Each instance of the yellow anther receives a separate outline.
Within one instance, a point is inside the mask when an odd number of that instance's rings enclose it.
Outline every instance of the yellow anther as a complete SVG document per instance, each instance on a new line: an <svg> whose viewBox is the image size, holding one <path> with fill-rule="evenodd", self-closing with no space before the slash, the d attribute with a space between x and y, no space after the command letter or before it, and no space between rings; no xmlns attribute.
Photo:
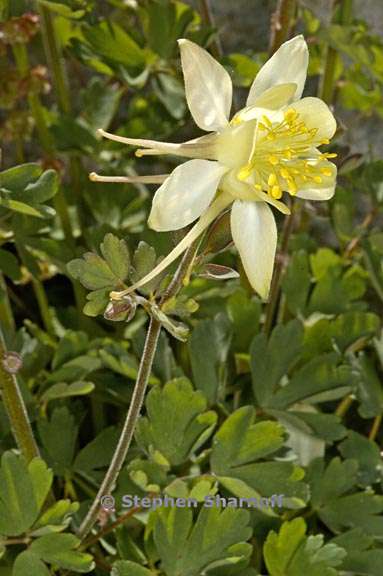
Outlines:
<svg viewBox="0 0 383 576"><path fill-rule="evenodd" d="M326 145L330 143L330 140L328 139L323 139L322 141L321 139L320 145Z"/></svg>
<svg viewBox="0 0 383 576"><path fill-rule="evenodd" d="M288 179L290 176L290 172L285 168L281 168L280 171L280 173L283 178Z"/></svg>
<svg viewBox="0 0 383 576"><path fill-rule="evenodd" d="M266 125L261 122L258 122L257 126L259 130L263 130L263 131L268 129Z"/></svg>
<svg viewBox="0 0 383 576"><path fill-rule="evenodd" d="M291 123L295 121L298 115L298 114L295 110L291 108L284 112L284 120L285 118L286 122Z"/></svg>
<svg viewBox="0 0 383 576"><path fill-rule="evenodd" d="M273 186L277 183L277 179L275 174L274 173L270 173L268 179L268 184L269 186Z"/></svg>
<svg viewBox="0 0 383 576"><path fill-rule="evenodd" d="M288 186L288 190L291 195L295 195L297 191L297 186L294 180L293 179L289 179L287 182Z"/></svg>
<svg viewBox="0 0 383 576"><path fill-rule="evenodd" d="M231 121L231 124L234 126L238 125L242 123L242 121L239 116L234 117Z"/></svg>
<svg viewBox="0 0 383 576"><path fill-rule="evenodd" d="M322 177L318 175L314 175L316 176L313 176L313 180L317 183L321 183L322 181Z"/></svg>
<svg viewBox="0 0 383 576"><path fill-rule="evenodd" d="M271 196L275 199L280 199L282 196L282 192L280 186L276 185L273 185L270 191Z"/></svg>
<svg viewBox="0 0 383 576"><path fill-rule="evenodd" d="M238 179L242 181L245 181L250 175L252 171L252 167L249 163L241 168L237 174Z"/></svg>
<svg viewBox="0 0 383 576"><path fill-rule="evenodd" d="M269 132L266 138L271 141L274 141L276 139L276 135L272 132Z"/></svg>
<svg viewBox="0 0 383 576"><path fill-rule="evenodd" d="M337 154L335 153L324 153L322 156L322 158L336 158L337 156Z"/></svg>
<svg viewBox="0 0 383 576"><path fill-rule="evenodd" d="M280 162L279 161L278 157L274 155L270 155L269 157L268 155L268 160L272 165L276 165Z"/></svg>
<svg viewBox="0 0 383 576"><path fill-rule="evenodd" d="M257 191L258 190L262 191L262 186L259 184L255 184L254 187Z"/></svg>
<svg viewBox="0 0 383 576"><path fill-rule="evenodd" d="M272 128L272 123L268 117L264 115L263 114L262 118L261 118L263 122L268 128Z"/></svg>
<svg viewBox="0 0 383 576"><path fill-rule="evenodd" d="M287 148L283 153L284 155L287 159L291 159L293 155L291 148Z"/></svg>
<svg viewBox="0 0 383 576"><path fill-rule="evenodd" d="M331 176L332 174L332 170L329 168L322 168L321 171L322 174L326 176Z"/></svg>
<svg viewBox="0 0 383 576"><path fill-rule="evenodd" d="M313 128L309 130L309 132L310 136L314 137L317 134L318 130L317 128Z"/></svg>
<svg viewBox="0 0 383 576"><path fill-rule="evenodd" d="M136 150L135 152L135 156L139 158L143 157L144 155L142 151L143 150Z"/></svg>

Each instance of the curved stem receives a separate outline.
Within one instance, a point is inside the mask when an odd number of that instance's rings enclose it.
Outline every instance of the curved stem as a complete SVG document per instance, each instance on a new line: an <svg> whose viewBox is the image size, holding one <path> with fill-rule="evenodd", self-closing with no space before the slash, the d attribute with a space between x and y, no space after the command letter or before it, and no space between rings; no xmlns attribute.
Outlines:
<svg viewBox="0 0 383 576"><path fill-rule="evenodd" d="M199 0L199 4L200 8L201 16L204 22L209 26L214 29L215 27L214 17L212 11L209 0ZM223 54L222 46L219 37L217 33L216 33L212 42L211 51L216 59L222 58Z"/></svg>
<svg viewBox="0 0 383 576"><path fill-rule="evenodd" d="M151 318L147 334L137 377L131 401L121 434L109 468L99 489L97 495L79 529L78 535L82 540L88 535L96 521L99 513L101 497L108 495L114 487L120 471L124 463L142 407L160 333L161 325L156 319ZM194 242L187 250L172 280L160 301L160 306L177 293L182 286L183 281L186 276L193 261L199 242Z"/></svg>
<svg viewBox="0 0 383 576"><path fill-rule="evenodd" d="M279 298L281 281L285 258L286 258L290 236L292 232L294 224L294 198L291 204L291 214L286 217L282 233L282 237L281 248L278 259L276 262L271 285L269 302L268 302L266 310L266 316L264 326L264 331L268 336L272 327Z"/></svg>
<svg viewBox="0 0 383 576"><path fill-rule="evenodd" d="M3 403L10 422L13 435L20 450L28 462L39 455L39 452L32 430L23 398L17 382L16 376L21 360L18 356L7 351L1 334L0 337L0 386Z"/></svg>
<svg viewBox="0 0 383 576"><path fill-rule="evenodd" d="M375 440L380 428L382 421L383 415L381 414L374 418L373 424L370 431L369 436L368 436L371 441Z"/></svg>
<svg viewBox="0 0 383 576"><path fill-rule="evenodd" d="M320 98L328 104L333 103L336 79L336 73L339 56L337 50L328 45L326 52L325 59L324 70L320 85L319 94ZM332 22L335 24L349 24L352 19L352 0L342 0L338 3L336 0L334 4Z"/></svg>
<svg viewBox="0 0 383 576"><path fill-rule="evenodd" d="M297 6L296 0L279 0L275 11L272 16L271 23L270 38L269 55L272 56L281 45L281 44L287 40L292 27Z"/></svg>

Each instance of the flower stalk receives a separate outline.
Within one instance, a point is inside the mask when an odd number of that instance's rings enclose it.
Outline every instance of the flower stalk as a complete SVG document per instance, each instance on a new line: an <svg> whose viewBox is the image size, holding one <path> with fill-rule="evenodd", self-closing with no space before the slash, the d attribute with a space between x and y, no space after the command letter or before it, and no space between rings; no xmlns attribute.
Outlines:
<svg viewBox="0 0 383 576"><path fill-rule="evenodd" d="M294 19L297 7L297 3L296 0L279 0L276 9L271 18L270 38L269 53L271 57L277 50L288 38L294 23Z"/></svg>
<svg viewBox="0 0 383 576"><path fill-rule="evenodd" d="M88 535L97 520L100 508L100 501L103 496L109 494L113 489L128 452L144 400L161 329L161 323L152 317L150 321L132 398L121 434L111 462L97 495L79 529L78 534L82 541ZM173 278L158 304L161 306L181 289L184 280L188 274L200 242L196 241L186 251Z"/></svg>
<svg viewBox="0 0 383 576"><path fill-rule="evenodd" d="M319 93L319 97L327 103L331 104L334 98L336 77L336 73L339 56L337 51L329 45L326 50L324 70L320 85ZM335 24L339 24L348 25L352 20L352 0L343 0L339 1L335 0L333 7L333 13L332 22Z"/></svg>
<svg viewBox="0 0 383 576"><path fill-rule="evenodd" d="M13 435L20 450L28 462L34 458L39 456L39 452L29 420L25 404L18 384L16 375L21 366L21 358L15 353L7 351L2 334L0 334L0 386L3 403L10 422Z"/></svg>

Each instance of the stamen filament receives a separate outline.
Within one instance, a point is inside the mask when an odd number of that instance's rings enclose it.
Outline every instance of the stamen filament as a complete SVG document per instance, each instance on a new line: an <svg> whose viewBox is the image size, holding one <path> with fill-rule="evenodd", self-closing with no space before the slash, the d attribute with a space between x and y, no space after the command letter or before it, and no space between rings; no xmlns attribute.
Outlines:
<svg viewBox="0 0 383 576"><path fill-rule="evenodd" d="M98 175L95 171L89 174L89 180L96 182L127 183L159 184L163 183L167 179L170 174L160 175L133 176L132 177L118 176L108 176Z"/></svg>

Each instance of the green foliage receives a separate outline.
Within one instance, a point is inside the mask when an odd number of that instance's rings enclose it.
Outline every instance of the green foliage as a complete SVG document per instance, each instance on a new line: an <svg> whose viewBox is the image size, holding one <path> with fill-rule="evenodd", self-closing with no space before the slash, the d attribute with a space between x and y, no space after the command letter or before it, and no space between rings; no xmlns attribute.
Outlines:
<svg viewBox="0 0 383 576"><path fill-rule="evenodd" d="M137 429L137 442L144 447L148 453L158 451L171 464L178 465L186 461L193 451L206 441L211 434L217 419L217 415L213 411L203 412L206 408L206 400L202 393L194 391L190 382L185 379L178 379L167 383L161 391L158 386L153 388L148 395L146 403L148 418L142 418Z"/></svg>
<svg viewBox="0 0 383 576"><path fill-rule="evenodd" d="M335 544L323 544L323 535L306 536L307 527L303 518L298 518L290 522L284 522L278 534L270 532L264 546L265 561L271 576L297 576L304 573L310 576L336 576L339 572L333 568L340 565L347 552Z"/></svg>
<svg viewBox="0 0 383 576"><path fill-rule="evenodd" d="M252 548L246 542L251 532L248 526L249 516L247 511L228 508L222 512L217 508L202 508L194 525L192 511L187 509L164 509L159 510L154 527L154 539L161 561L161 565L168 576L175 576L180 573L189 576L196 576L205 570L233 565L246 562L250 556ZM180 549L185 553L180 555Z"/></svg>

